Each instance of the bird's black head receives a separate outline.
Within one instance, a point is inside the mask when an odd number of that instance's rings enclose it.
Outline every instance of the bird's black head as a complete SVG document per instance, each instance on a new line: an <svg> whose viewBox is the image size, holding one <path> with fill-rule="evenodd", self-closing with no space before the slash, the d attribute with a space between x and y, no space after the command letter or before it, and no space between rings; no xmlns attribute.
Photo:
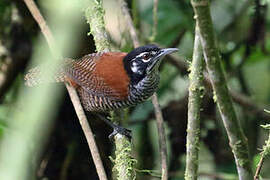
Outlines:
<svg viewBox="0 0 270 180"><path fill-rule="evenodd" d="M124 61L124 67L128 74L131 79L131 83L136 84L140 81L146 76L157 72L162 58L166 55L176 51L179 49L175 48L170 48L162 49L155 45L147 45L136 48L125 56Z"/></svg>

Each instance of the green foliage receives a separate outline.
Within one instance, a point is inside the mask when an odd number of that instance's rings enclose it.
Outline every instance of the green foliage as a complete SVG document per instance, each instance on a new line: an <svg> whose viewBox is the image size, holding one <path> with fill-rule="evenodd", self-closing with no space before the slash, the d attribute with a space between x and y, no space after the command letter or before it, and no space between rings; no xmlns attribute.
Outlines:
<svg viewBox="0 0 270 180"><path fill-rule="evenodd" d="M10 24L11 19L11 15L12 7L10 1L6 0L2 0L1 2L0 0L0 28L1 26L0 31L0 37L1 39L6 38L3 35L3 34L8 32L10 29L11 28L7 25Z"/></svg>
<svg viewBox="0 0 270 180"><path fill-rule="evenodd" d="M268 130L269 132L269 138L265 141L265 145L263 147L262 156L265 157L270 155L270 124L265 124L267 125L261 125L262 128L263 126L263 128Z"/></svg>
<svg viewBox="0 0 270 180"><path fill-rule="evenodd" d="M191 10L188 2L180 1L177 2L172 0L167 0L169 1L161 1L159 2L158 13L158 22L156 42L158 42L167 46L175 39L182 29L192 29L193 25L192 16L190 9ZM153 22L152 21L152 6L149 6L145 8L143 12L141 12L141 17L146 24L146 27L152 26ZM150 31L146 32L146 36L150 36L151 32ZM191 16L188 16L188 14L191 15Z"/></svg>

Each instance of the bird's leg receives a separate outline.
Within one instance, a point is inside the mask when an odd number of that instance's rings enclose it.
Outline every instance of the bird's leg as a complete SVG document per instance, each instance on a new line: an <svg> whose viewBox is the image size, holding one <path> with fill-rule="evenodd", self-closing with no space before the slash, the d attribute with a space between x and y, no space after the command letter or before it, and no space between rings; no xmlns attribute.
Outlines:
<svg viewBox="0 0 270 180"><path fill-rule="evenodd" d="M131 139L132 135L131 137L131 130L127 129L123 127L113 123L105 117L99 114L96 114L97 116L111 127L113 128L113 132L109 135L109 138L112 139L115 135L119 133L120 134L124 135L130 139Z"/></svg>

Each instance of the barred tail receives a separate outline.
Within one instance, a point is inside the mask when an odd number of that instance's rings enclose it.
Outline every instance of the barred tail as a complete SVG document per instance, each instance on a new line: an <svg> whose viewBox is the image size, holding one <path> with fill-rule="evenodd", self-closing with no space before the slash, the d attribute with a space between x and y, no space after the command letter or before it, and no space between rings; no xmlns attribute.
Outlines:
<svg viewBox="0 0 270 180"><path fill-rule="evenodd" d="M31 87L39 85L46 83L63 82L65 81L66 77L66 68L75 60L69 59L65 59L62 63L55 68L54 69L52 68L48 65L43 65L30 69L24 78L26 87L27 86L29 86ZM46 73L46 77L45 75L45 72L47 72L49 68L50 69L51 69L52 73Z"/></svg>

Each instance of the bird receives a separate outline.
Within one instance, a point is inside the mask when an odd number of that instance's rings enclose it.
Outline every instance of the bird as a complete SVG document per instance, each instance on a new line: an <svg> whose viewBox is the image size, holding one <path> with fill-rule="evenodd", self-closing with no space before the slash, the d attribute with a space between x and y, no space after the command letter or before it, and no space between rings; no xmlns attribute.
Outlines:
<svg viewBox="0 0 270 180"><path fill-rule="evenodd" d="M51 75L51 77L43 77L43 73L42 68L38 67L29 70L24 79L27 86L36 86L48 82L67 82L75 88L78 93L83 106L86 111L95 112L104 112L134 106L147 100L158 88L160 78L159 67L164 56L179 50L176 48L161 48L153 44L146 45L136 48L128 53L124 52L99 52L86 55L81 58L76 60L66 58Z"/></svg>

